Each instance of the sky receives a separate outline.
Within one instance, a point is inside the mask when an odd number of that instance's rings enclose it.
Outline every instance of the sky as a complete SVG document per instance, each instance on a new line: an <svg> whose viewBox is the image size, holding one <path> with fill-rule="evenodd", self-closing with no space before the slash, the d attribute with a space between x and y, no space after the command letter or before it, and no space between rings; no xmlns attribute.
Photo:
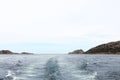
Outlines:
<svg viewBox="0 0 120 80"><path fill-rule="evenodd" d="M87 50L99 44L105 43L107 42L116 41L120 40L120 4L120 0L0 0L0 50L5 49L7 49L16 52L29 52L41 54L46 54L50 53L50 54L54 53L58 54L59 53L67 53L74 50L79 49Z"/></svg>

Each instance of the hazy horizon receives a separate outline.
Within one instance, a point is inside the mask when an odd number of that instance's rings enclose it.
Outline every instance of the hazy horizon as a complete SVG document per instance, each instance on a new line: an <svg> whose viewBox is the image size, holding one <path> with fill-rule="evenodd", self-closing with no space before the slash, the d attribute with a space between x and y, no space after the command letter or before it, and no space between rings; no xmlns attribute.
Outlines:
<svg viewBox="0 0 120 80"><path fill-rule="evenodd" d="M3 0L1 1L0 2L0 30L1 28L0 35L1 39L0 40L0 50L4 49L9 50L16 52L22 52L27 51L25 52L42 53L67 53L74 50L79 49L87 50L92 47L96 46L96 45L113 41L118 41L119 39L120 33L119 28L120 30L120 10L119 12L120 6L120 1L118 0L41 0L10 0Z"/></svg>

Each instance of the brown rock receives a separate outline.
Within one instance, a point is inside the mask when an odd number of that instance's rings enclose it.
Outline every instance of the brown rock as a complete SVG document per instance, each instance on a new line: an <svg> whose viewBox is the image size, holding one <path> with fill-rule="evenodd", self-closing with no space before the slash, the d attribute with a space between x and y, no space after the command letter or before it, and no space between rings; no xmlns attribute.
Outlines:
<svg viewBox="0 0 120 80"><path fill-rule="evenodd" d="M71 54L83 54L84 52L81 48L80 50L75 50L75 51L68 53Z"/></svg>
<svg viewBox="0 0 120 80"><path fill-rule="evenodd" d="M20 54L28 54L26 55L30 54L34 54L33 53L23 52Z"/></svg>
<svg viewBox="0 0 120 80"><path fill-rule="evenodd" d="M2 50L1 49L0 54L16 54L8 50Z"/></svg>
<svg viewBox="0 0 120 80"><path fill-rule="evenodd" d="M110 42L105 44L99 45L90 49L84 53L93 53L96 54L94 53L98 54L96 53L103 54L120 54L120 41L115 41L117 42Z"/></svg>

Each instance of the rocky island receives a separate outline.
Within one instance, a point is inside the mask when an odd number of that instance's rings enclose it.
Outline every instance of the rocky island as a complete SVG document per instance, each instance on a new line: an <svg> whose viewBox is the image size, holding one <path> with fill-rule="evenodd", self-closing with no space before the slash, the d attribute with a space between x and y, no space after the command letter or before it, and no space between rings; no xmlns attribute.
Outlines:
<svg viewBox="0 0 120 80"><path fill-rule="evenodd" d="M83 54L85 52L81 49L77 50L72 51L74 52L69 52L69 54Z"/></svg>
<svg viewBox="0 0 120 80"><path fill-rule="evenodd" d="M93 48L92 48L85 52L86 53L98 53L103 54L101 53L106 54L120 54L120 41L115 41L117 42L110 42L105 44L99 45Z"/></svg>
<svg viewBox="0 0 120 80"><path fill-rule="evenodd" d="M9 50L0 50L0 54L18 54L16 53L15 53Z"/></svg>
<svg viewBox="0 0 120 80"><path fill-rule="evenodd" d="M85 52L81 52L81 50L76 50L71 53L74 54L120 54L120 41L115 41L117 42L111 42L103 44L97 46L92 48ZM71 54L70 52L69 54Z"/></svg>
<svg viewBox="0 0 120 80"><path fill-rule="evenodd" d="M21 54L25 54L29 55L30 54L34 54L32 53L25 52L19 53L13 52L9 50L0 50L0 54L19 54L17 55Z"/></svg>

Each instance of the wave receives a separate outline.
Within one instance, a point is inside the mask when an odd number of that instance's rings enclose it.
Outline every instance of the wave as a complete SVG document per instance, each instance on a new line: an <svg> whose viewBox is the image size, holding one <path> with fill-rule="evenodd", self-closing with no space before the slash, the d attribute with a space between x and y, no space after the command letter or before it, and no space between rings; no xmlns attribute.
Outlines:
<svg viewBox="0 0 120 80"><path fill-rule="evenodd" d="M0 79L1 80L16 80L16 78L15 73L10 70L9 71L8 69L7 74L5 77L1 78Z"/></svg>
<svg viewBox="0 0 120 80"><path fill-rule="evenodd" d="M63 80L61 74L58 63L57 59L53 58L50 58L46 64L45 73L45 80Z"/></svg>
<svg viewBox="0 0 120 80"><path fill-rule="evenodd" d="M7 71L7 75L2 78L0 78L0 80L95 80L95 78L97 74L98 73L92 70L91 69L91 65L93 65L86 60L87 59L83 59L79 60L81 59L71 58L71 59L66 57L66 56L64 57L53 57L41 62L39 60L34 62L35 63L31 63L27 66L23 64L23 61L17 61L16 64L13 65L16 67L13 67Z"/></svg>
<svg viewBox="0 0 120 80"><path fill-rule="evenodd" d="M65 64L64 65L60 65L62 69L63 72L61 73L64 74L65 80L95 80L96 76L97 76L97 72L94 71L89 68L91 64L86 60L84 59L80 59L74 58L76 59L70 58L65 58L63 59L62 57L61 61L62 59L61 64Z"/></svg>
<svg viewBox="0 0 120 80"><path fill-rule="evenodd" d="M117 71L111 71L113 70L109 71L101 75L98 75L96 78L96 80L120 80L120 71L119 70Z"/></svg>

